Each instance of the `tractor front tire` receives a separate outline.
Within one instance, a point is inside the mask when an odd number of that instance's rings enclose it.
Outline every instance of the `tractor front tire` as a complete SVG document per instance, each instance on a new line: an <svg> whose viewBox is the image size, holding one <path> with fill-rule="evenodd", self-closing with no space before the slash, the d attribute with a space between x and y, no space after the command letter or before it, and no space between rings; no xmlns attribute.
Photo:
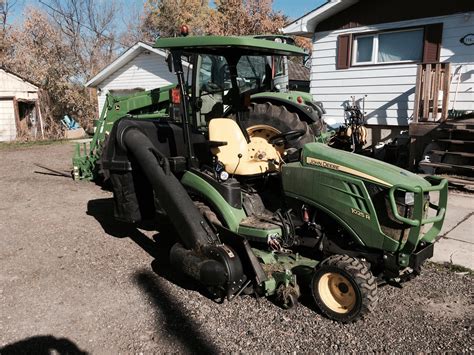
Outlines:
<svg viewBox="0 0 474 355"><path fill-rule="evenodd" d="M294 130L302 130L305 132L303 136L293 141L289 141L285 148L301 148L307 143L314 142L315 140L314 136L307 123L300 120L299 116L295 113L288 111L286 107L273 104L269 102L264 103L252 103L250 107L248 116L241 119L241 123L246 130L250 137L262 137L268 140L273 136L282 133Z"/></svg>
<svg viewBox="0 0 474 355"><path fill-rule="evenodd" d="M317 266L312 280L311 287L313 298L323 314L329 318L340 322L347 323L355 321L373 310L377 303L377 283L367 264L356 258L345 255L333 255L326 259Z"/></svg>

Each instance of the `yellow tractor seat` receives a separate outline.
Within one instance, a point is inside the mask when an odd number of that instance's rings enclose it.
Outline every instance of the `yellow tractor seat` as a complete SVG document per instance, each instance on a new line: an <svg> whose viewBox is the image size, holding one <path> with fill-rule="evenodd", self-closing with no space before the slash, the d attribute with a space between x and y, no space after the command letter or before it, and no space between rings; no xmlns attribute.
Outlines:
<svg viewBox="0 0 474 355"><path fill-rule="evenodd" d="M225 170L230 174L241 175L254 175L277 170L276 162L280 163L281 157L273 145L269 144L265 138L259 137L252 137L248 144L246 139L237 122L229 118L214 118L209 123L209 141L225 142L228 144L211 149L212 153L217 156L218 160L225 166Z"/></svg>

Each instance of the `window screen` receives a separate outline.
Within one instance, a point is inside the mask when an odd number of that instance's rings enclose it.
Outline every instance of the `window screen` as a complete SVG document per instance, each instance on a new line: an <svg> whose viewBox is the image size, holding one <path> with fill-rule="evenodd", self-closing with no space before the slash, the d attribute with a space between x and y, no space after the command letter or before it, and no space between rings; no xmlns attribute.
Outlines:
<svg viewBox="0 0 474 355"><path fill-rule="evenodd" d="M356 62L360 63L361 62L372 62L373 44L374 39L373 35L368 37L359 37L357 40L357 45Z"/></svg>
<svg viewBox="0 0 474 355"><path fill-rule="evenodd" d="M392 63L410 61L421 61L423 54L423 39L424 33L423 29L413 29L415 30L395 31L382 33L378 33L373 35L356 36L353 44L355 48L353 55L352 64L363 64Z"/></svg>
<svg viewBox="0 0 474 355"><path fill-rule="evenodd" d="M377 62L410 61L419 61L422 59L423 39L423 30L416 30L414 31L408 31L389 33L382 33L378 35L378 55Z"/></svg>

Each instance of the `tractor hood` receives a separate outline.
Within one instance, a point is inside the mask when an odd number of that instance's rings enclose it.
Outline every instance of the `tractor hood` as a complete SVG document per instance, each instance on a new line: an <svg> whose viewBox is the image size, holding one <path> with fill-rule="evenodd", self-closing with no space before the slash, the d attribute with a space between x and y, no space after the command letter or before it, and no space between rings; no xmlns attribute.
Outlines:
<svg viewBox="0 0 474 355"><path fill-rule="evenodd" d="M398 184L402 184L424 188L431 186L429 182L417 175L408 171L393 165L377 160L345 151L335 149L321 143L309 143L304 146L302 154L302 163L306 166L316 166L342 172L388 187Z"/></svg>

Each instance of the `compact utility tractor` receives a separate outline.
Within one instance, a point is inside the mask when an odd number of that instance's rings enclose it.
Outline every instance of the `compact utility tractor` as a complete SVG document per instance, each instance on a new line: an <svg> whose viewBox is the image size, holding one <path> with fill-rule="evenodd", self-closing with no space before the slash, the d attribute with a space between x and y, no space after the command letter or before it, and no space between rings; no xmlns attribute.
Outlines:
<svg viewBox="0 0 474 355"><path fill-rule="evenodd" d="M217 300L231 300L244 292L273 297L285 308L293 307L304 290L311 292L316 304L327 317L342 322L354 321L373 309L377 302L377 287L383 284L398 284L418 274L422 263L433 255L433 245L443 223L447 200L447 182L435 177L423 178L391 165L315 142L311 124L281 105L276 105L267 97L261 102L254 102L262 86L272 86L272 66L264 59L270 56L304 55L300 49L293 45L246 37L210 37L158 38L154 47L170 50L169 63L176 75L178 84L167 93L172 106L155 118L125 115L114 122L101 161L102 168L110 177L114 194L115 216L122 221L137 222L158 211L164 212L176 231L176 243L171 247L169 257L175 269L195 279ZM188 58L193 69L192 76L185 76L182 58ZM438 205L430 202L430 191L439 193Z"/></svg>

